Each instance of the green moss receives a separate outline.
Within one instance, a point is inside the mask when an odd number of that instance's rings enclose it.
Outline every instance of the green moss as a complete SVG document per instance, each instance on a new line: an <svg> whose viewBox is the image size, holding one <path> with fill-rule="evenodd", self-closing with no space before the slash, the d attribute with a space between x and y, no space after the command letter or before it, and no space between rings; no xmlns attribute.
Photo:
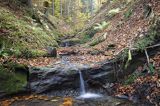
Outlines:
<svg viewBox="0 0 160 106"><path fill-rule="evenodd" d="M30 23L33 21L31 17L26 16L22 17L24 16L19 17L14 14L9 10L2 7L0 7L0 29L5 33L2 33L1 37L0 42L4 42L5 44L5 50L11 50L9 51L16 54L14 55L19 55L21 50L24 49L28 48L29 49L37 49L37 48L41 49L46 47L49 46L57 47L58 45L58 43L56 41L56 39L58 39L59 34L56 30L50 31L52 30L47 30L40 25L35 25L39 23ZM13 51L15 52L12 52Z"/></svg>
<svg viewBox="0 0 160 106"><path fill-rule="evenodd" d="M94 46L104 41L106 39L102 36L101 36L96 39L92 40L90 44L88 45L93 46Z"/></svg>
<svg viewBox="0 0 160 106"><path fill-rule="evenodd" d="M0 84L1 82L0 90L3 91L4 91L9 94L9 93L13 93L18 91L23 90L24 87L27 83L26 78L27 80L26 75L20 73L10 72L10 69L3 67L5 66L0 65Z"/></svg>
<svg viewBox="0 0 160 106"><path fill-rule="evenodd" d="M124 14L124 18L126 19L130 18L133 13L132 11L134 11L130 8L129 7L128 12L127 10Z"/></svg>
<svg viewBox="0 0 160 106"><path fill-rule="evenodd" d="M20 50L22 51L17 52L17 55L15 56L19 57L32 58L36 57L40 57L47 56L48 55L47 51L35 49L30 49L26 48L24 49ZM15 52L15 54L16 54L16 53Z"/></svg>
<svg viewBox="0 0 160 106"><path fill-rule="evenodd" d="M81 34L81 41L79 42L84 43L85 43L91 40L91 39L98 31L99 30L95 30L94 27L92 27L88 29L87 30L85 33Z"/></svg>
<svg viewBox="0 0 160 106"><path fill-rule="evenodd" d="M89 35L83 35L81 41L81 43L85 43L91 39L91 36Z"/></svg>
<svg viewBox="0 0 160 106"><path fill-rule="evenodd" d="M124 85L128 85L131 84L135 81L138 76L137 75L133 73L134 74L132 74L124 81Z"/></svg>
<svg viewBox="0 0 160 106"><path fill-rule="evenodd" d="M155 41L156 43L156 39L157 41L160 36L159 35L159 30L160 26L158 25L160 25L160 21L157 21L155 25L151 26L151 27L147 35L144 37L140 39L136 42L135 47L139 49L137 50L143 50L148 46L154 43Z"/></svg>

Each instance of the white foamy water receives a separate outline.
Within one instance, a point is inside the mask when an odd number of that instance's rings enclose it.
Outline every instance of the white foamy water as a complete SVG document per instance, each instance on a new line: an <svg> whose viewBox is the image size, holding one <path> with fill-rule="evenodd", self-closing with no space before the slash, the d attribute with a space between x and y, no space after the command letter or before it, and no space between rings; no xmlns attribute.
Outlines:
<svg viewBox="0 0 160 106"><path fill-rule="evenodd" d="M83 99L92 98L99 98L103 96L99 94L90 93L86 93L81 95L77 98L85 98Z"/></svg>
<svg viewBox="0 0 160 106"><path fill-rule="evenodd" d="M78 97L77 98L81 99L94 98L98 98L102 97L102 95L93 93L87 93L85 89L85 86L83 76L81 72L82 71L79 71L80 79L80 85L81 95Z"/></svg>
<svg viewBox="0 0 160 106"><path fill-rule="evenodd" d="M86 93L85 88L84 81L81 71L79 71L80 79L80 83L81 95L87 94Z"/></svg>

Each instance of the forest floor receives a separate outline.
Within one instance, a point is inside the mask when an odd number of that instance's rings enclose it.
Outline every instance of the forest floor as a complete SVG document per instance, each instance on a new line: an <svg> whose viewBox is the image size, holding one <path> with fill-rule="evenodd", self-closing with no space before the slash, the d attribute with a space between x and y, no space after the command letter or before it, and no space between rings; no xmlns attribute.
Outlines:
<svg viewBox="0 0 160 106"><path fill-rule="evenodd" d="M135 79L132 79L132 75L129 75L129 76L125 78L125 80L130 80L132 81L128 84L125 84L126 81L122 82L124 83L115 83L113 86L113 92L112 96L120 97L125 96L126 96L128 100L135 101L135 102L139 101L143 102L144 105L146 102L148 106L155 104L153 105L159 105L159 99L160 89L159 91L160 85L159 71L160 63L160 54L158 54L153 57L154 58L150 58L153 62L154 60L155 70L154 74L150 74L146 73L144 75L136 77ZM107 59L110 58L102 54L96 55L91 55L90 52L91 50L78 47L65 47L63 48L59 48L58 50L58 54L61 55L68 54L67 58L67 62L68 61L75 63L90 64L102 61ZM21 96L18 97L16 96L10 99L5 100L1 101L2 105L0 106L9 106L11 103L12 105L11 106L21 106L22 104L31 105L40 103L43 106L49 106L54 103L55 105L56 106L73 106L71 105L63 105L63 104L67 103L65 102L65 98L57 99L49 99L50 97L38 95L28 95L30 96L25 96L21 97ZM6 60L8 61L13 61L21 64L25 64L29 66L36 67L34 66L38 67L49 66L56 62L61 61L61 58L45 57L40 57L28 59L11 57ZM2 63L6 61L5 60L4 57L2 60L2 58L0 59ZM72 99L71 101L69 99L69 104L71 103L72 104ZM148 104L149 102L151 104L149 105ZM16 105L14 104L15 102L16 104Z"/></svg>
<svg viewBox="0 0 160 106"><path fill-rule="evenodd" d="M132 7L133 8L133 12L131 16L129 18L131 19L123 19L124 11L125 13L128 9L126 8L116 15L114 16L110 22L111 26L110 27L98 32L93 38L93 41L99 37L103 37L106 39L102 42L98 42L95 46L88 46L93 42L87 42L87 43L83 45L79 45L68 47L61 47L57 49L58 58L50 57L46 57L24 58L18 58L14 56L9 56L1 57L0 59L0 63L4 63L8 61L12 61L17 63L24 64L30 67L43 67L51 65L56 62L61 61L61 57L62 55L66 55L67 56L67 60L74 63L91 64L104 61L107 60L113 59L121 52L126 48L128 48L132 45L133 47L133 41L140 39L144 32L145 34L149 29L149 27L152 21L150 18L144 18L142 8L144 3L140 3ZM156 106L160 105L160 78L159 74L160 66L160 54L158 51L157 53L154 57L150 58L150 60L154 65L155 70L153 74L147 73L141 76L139 76L133 79L131 75L127 76L128 77L124 80L132 80L130 84L119 83L115 83L113 87L114 92L112 96L123 96L121 95L127 96L128 99L133 101L137 99L138 98L143 102L149 103ZM13 104L17 101L22 101L24 102L19 102L19 106L23 106L23 103L30 105L30 103L39 105L35 103L41 103L45 105L46 106L55 103L55 106L59 105L62 106L72 106L72 99L69 98L66 104L66 99L64 98L59 99L51 98L45 96L35 95L28 95L30 96L25 96L15 97L1 101L1 105L0 106L8 106L12 104L15 106L17 106ZM159 0L150 0L149 2L152 6L155 13L158 17L160 14L160 2L156 2ZM107 38L103 35L107 32ZM137 67L137 69L141 68L142 67ZM56 104L57 101L61 101ZM114 47L109 47L112 46ZM146 61L147 63L147 58ZM134 97L137 96L139 97Z"/></svg>

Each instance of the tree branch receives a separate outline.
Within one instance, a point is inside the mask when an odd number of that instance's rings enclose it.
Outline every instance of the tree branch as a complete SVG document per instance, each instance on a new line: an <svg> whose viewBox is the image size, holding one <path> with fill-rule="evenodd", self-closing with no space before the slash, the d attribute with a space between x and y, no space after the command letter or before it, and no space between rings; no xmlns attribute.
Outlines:
<svg viewBox="0 0 160 106"><path fill-rule="evenodd" d="M147 59L148 65L150 63L149 54L148 56L147 49L145 49L145 54Z"/></svg>

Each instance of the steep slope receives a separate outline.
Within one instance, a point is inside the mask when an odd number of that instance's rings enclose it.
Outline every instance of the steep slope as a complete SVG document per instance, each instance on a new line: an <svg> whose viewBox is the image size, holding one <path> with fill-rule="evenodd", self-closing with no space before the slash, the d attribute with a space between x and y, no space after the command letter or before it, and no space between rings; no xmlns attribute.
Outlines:
<svg viewBox="0 0 160 106"><path fill-rule="evenodd" d="M58 47L58 43L59 38L62 34L59 30L60 25L57 23L63 23L61 20L51 16L48 18L42 13L36 9L31 9L24 4L20 2L18 1L20 0L0 0L0 80L0 98L8 94L17 93L17 92L25 90L27 85L28 77L29 73L28 68L29 67L25 65L21 65L17 63L18 58L22 59L26 60L22 64L29 62L28 58L34 57L45 56L48 54L47 47ZM43 64L44 62L42 57L37 60L39 64ZM32 63L36 63L35 60L31 59ZM49 62L45 60L46 64L49 64ZM53 20L50 19L55 19Z"/></svg>
<svg viewBox="0 0 160 106"><path fill-rule="evenodd" d="M36 56L40 55L41 56L42 56L46 53L45 49L50 46L51 47L57 47L58 45L57 40L58 42L59 36L61 36L60 28L59 30L60 25L56 23L64 23L61 20L51 16L48 18L42 13L38 10L34 8L35 9L28 9L28 7L20 2L16 1L12 3L8 1L2 0L0 6L0 35L1 35L0 39L0 43L1 47L0 46L2 56L5 52L5 55L12 55L12 54L16 56L32 57L32 54Z"/></svg>
<svg viewBox="0 0 160 106"><path fill-rule="evenodd" d="M138 50L143 50L146 48L145 47L153 45L159 41L159 20L160 10L159 12L160 6L159 8L160 2L157 0L133 0L115 0L111 2L104 4L104 5L100 11L94 16L82 31L77 34L77 37L80 38L81 42L88 42L79 46L69 48L65 48L59 49L59 52L63 54L69 52L74 54L78 54L77 56L73 55L71 60L73 60L86 63L102 61L107 59L111 59L115 58L119 55L120 57L127 56L128 49L133 50L131 49ZM82 54L85 58L80 61L79 60L78 58L81 58Z"/></svg>
<svg viewBox="0 0 160 106"><path fill-rule="evenodd" d="M159 9L160 7L159 6L160 2L156 0L151 1L151 0L146 1L141 0L139 1L137 0L132 3L125 8L121 9L111 20L107 20L105 21L109 21L109 26L103 30L97 33L94 37L92 42L97 39L101 39L101 42L100 40L96 42L93 46L97 49L108 51L110 45L114 46L114 50L112 50L112 54L115 55L116 55L120 52L125 48L139 47L139 46L143 45L143 41L142 44L137 45L134 43L136 43L138 39L142 39L149 36L152 36L153 38L152 40L154 41L154 37L157 37L158 39L159 25L159 13L160 13ZM151 42L145 45L144 43L144 46L148 46ZM105 53L107 56L107 52ZM148 7L148 11L147 9ZM154 31L154 35L153 33Z"/></svg>

